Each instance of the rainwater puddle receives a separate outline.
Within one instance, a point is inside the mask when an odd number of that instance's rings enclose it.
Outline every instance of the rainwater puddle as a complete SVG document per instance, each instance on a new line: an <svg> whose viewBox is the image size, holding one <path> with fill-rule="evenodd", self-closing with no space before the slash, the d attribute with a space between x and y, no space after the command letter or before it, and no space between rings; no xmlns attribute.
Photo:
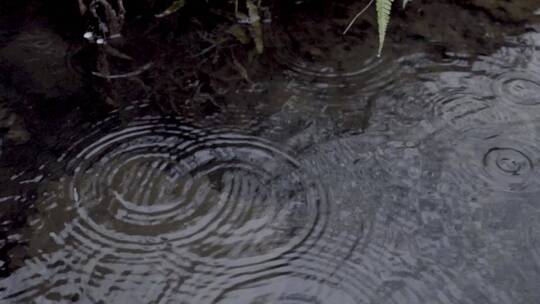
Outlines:
<svg viewBox="0 0 540 304"><path fill-rule="evenodd" d="M540 29L532 20L520 34L508 34L488 51L455 39L441 51L439 40L422 41L405 36L391 37L381 58L374 56L377 43L375 32L362 22L345 37L341 34L352 12L337 14L323 21L306 14L271 31L265 59L257 68L267 72L247 80L224 68L206 77L187 76L179 85L198 92L187 97L165 82L179 71L164 63L169 43L163 47L163 56L151 57L156 48L131 61L122 79L96 80L95 66L80 64L88 46L71 46L51 29L22 29L1 32L0 60L9 63L10 76L0 82L0 252L0 299L5 303L274 303L287 304L540 303L540 246ZM116 103L116 110L88 101L109 94L114 81L125 81L115 95L145 92L145 98ZM227 88L211 92L203 80ZM175 105L167 98L175 94L186 97ZM231 86L219 77L225 75L242 85ZM209 106L198 112L189 107L198 103ZM505 25L486 26L492 33ZM423 33L430 29L428 22L424 29L411 29ZM137 64L144 69L128 74Z"/></svg>

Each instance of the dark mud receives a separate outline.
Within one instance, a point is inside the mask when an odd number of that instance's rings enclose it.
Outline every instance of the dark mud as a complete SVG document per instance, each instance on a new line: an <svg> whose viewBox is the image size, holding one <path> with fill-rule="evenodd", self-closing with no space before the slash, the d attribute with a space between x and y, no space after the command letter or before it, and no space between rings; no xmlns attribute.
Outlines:
<svg viewBox="0 0 540 304"><path fill-rule="evenodd" d="M104 13L80 15L76 0L64 5L26 1L0 4L0 299L8 303L540 303L540 209L537 198L540 191L540 5L532 1L413 1L403 10L397 1L383 55L377 58L376 15L370 10L343 36L342 31L365 3L350 1L263 2L260 12L265 52L258 54L249 24L235 17L232 3L191 1L179 12L161 19L153 17L169 5L166 1L138 1L126 3L125 19L108 28L109 36L103 36Z"/></svg>

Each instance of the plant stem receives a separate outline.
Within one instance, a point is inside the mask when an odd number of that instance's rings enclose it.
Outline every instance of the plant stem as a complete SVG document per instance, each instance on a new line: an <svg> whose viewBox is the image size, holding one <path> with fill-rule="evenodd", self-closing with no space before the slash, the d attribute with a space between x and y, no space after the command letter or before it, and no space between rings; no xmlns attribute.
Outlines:
<svg viewBox="0 0 540 304"><path fill-rule="evenodd" d="M356 21L372 4L374 1L375 0L371 0L358 14L354 17L345 30L344 29L343 35L345 35Z"/></svg>

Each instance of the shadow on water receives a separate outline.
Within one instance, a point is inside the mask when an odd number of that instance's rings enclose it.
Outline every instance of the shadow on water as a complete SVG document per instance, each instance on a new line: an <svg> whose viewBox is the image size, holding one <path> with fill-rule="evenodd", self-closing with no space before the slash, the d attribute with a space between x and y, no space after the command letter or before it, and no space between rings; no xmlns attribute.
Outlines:
<svg viewBox="0 0 540 304"><path fill-rule="evenodd" d="M493 3L481 1L411 1L406 10L396 10L383 57L373 56L377 46L374 15L368 12L345 37L341 33L362 2L280 3L261 9L265 38L265 54L258 56L242 37L249 29L228 20L227 5L190 4L175 17L156 20L144 12L158 9L161 3L144 0L128 6L122 41L105 46L80 37L83 32L96 34L93 21L68 16L77 3L53 13L47 5L28 8L32 1L3 7L0 51L0 298L7 303L395 303L540 303L540 209L537 197L540 192L540 26L534 1Z"/></svg>

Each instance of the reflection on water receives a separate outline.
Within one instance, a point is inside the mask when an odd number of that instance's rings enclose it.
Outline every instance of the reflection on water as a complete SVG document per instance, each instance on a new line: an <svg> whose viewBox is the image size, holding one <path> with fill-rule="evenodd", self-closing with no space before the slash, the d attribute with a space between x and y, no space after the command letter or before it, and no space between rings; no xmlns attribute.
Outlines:
<svg viewBox="0 0 540 304"><path fill-rule="evenodd" d="M137 289L141 297L150 297L144 302L153 302L164 296L171 283L165 281L170 273L181 279L196 267L211 267L217 274L230 271L252 271L251 267L270 267L301 255L325 227L328 204L324 190L295 159L260 138L226 130L213 131L185 126L179 121L146 118L122 128L117 120L111 119L96 126L96 130L78 142L59 161L63 176L57 181L43 185L47 189L38 205L40 215L31 222L31 232L39 246L38 252L56 249L48 255L61 263L87 284L98 287L98 294L81 291L91 298L113 297L132 296L119 294L108 288L120 288L126 281L143 287ZM45 283L25 278L23 282L11 283L9 289L21 290ZM147 276L157 278L151 294L148 288ZM39 263L48 273L56 270L49 270L49 257ZM44 290L45 295L36 294L31 297L49 296L49 290ZM165 257L172 260L163 265ZM51 240L41 239L44 234ZM78 256L74 259L72 249Z"/></svg>
<svg viewBox="0 0 540 304"><path fill-rule="evenodd" d="M412 46L399 51L388 49L382 59L375 58L360 41L361 30L343 38L340 32L347 19L336 24L316 27L317 21L301 20L297 22L314 26L302 38L277 31L270 57L283 68L260 82L260 94L272 102L255 109L237 103L207 115L163 115L151 110L151 101L118 109L96 123L83 123L75 130L51 130L53 139L41 139L33 129L22 143L3 136L22 123L2 119L0 194L2 248L0 298L7 303L281 303L285 304L432 303L540 303L540 204L540 75L538 33L510 37L490 55L446 53L443 59ZM35 168L21 160L25 150L39 147ZM258 96L252 91L238 90L230 98ZM13 116L1 107L3 118ZM8 45L0 54L12 50ZM27 40L15 39L17 45ZM24 62L13 63L28 68Z"/></svg>

